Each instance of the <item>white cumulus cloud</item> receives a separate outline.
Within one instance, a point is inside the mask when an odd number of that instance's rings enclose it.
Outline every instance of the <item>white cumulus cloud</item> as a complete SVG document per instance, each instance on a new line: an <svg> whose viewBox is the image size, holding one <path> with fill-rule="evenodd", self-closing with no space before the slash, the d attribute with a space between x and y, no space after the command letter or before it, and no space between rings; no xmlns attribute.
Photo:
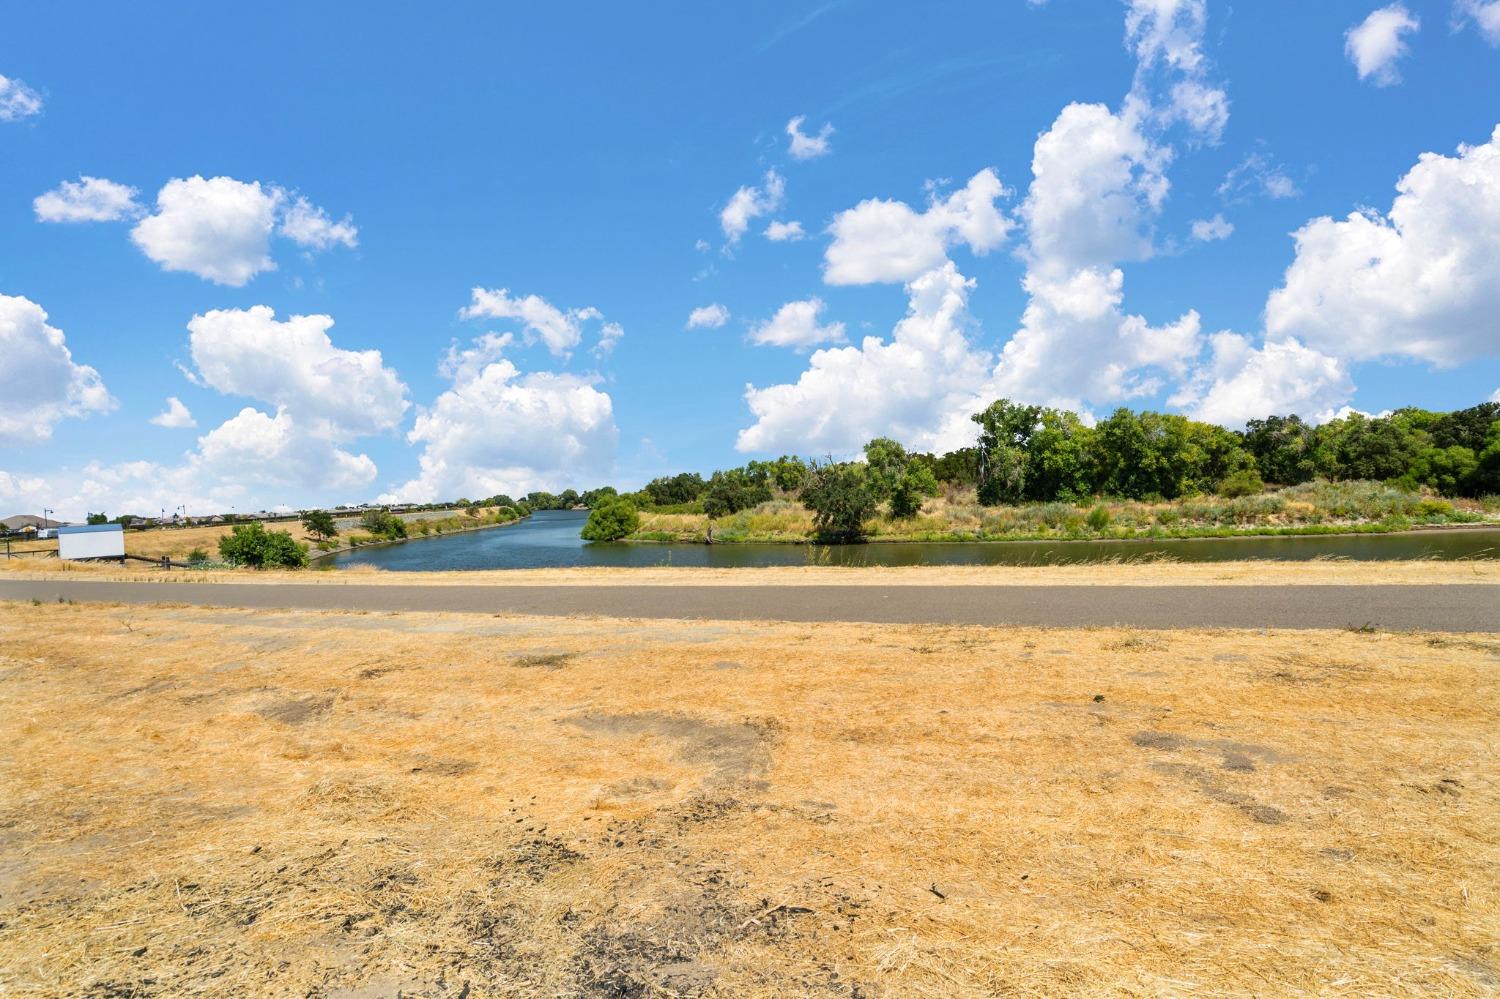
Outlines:
<svg viewBox="0 0 1500 999"><path fill-rule="evenodd" d="M138 222L130 237L147 256L168 271L185 271L222 285L242 286L260 272L276 269L269 252L278 199L274 190L263 189L259 182L246 183L227 177L204 178L196 177L170 180L158 193L156 211Z"/></svg>
<svg viewBox="0 0 1500 999"><path fill-rule="evenodd" d="M20 80L0 75L0 121L7 122L15 121L39 114L43 104L41 97L35 91Z"/></svg>
<svg viewBox="0 0 1500 999"><path fill-rule="evenodd" d="M731 197L720 213L721 228L730 245L736 244L748 229L753 220L776 211L783 204L785 193L785 181L774 169L767 171L761 187L742 186Z"/></svg>
<svg viewBox="0 0 1500 999"><path fill-rule="evenodd" d="M75 363L61 330L48 324L48 315L39 305L24 297L0 294L0 442L20 444L49 440L57 423L65 418L82 417L111 410L115 405L95 368Z"/></svg>
<svg viewBox="0 0 1500 999"><path fill-rule="evenodd" d="M826 306L821 299L815 297L807 300L789 302L780 307L771 319L753 326L749 332L750 341L760 345L806 348L820 344L845 340L844 323L838 322L820 325L817 319Z"/></svg>
<svg viewBox="0 0 1500 999"><path fill-rule="evenodd" d="M1310 346L1343 358L1405 357L1444 365L1500 354L1495 317L1500 314L1500 129L1498 125L1487 144L1460 147L1455 157L1426 152L1397 185L1398 193L1388 213L1361 210L1339 220L1323 216L1307 223L1296 234L1296 256L1281 288L1271 294L1266 309L1267 333L1276 338L1297 337Z"/></svg>
<svg viewBox="0 0 1500 999"><path fill-rule="evenodd" d="M1211 218L1195 220L1191 223L1191 232L1193 239L1202 242L1210 242L1228 239L1234 232L1234 225L1226 220L1222 214L1217 214Z"/></svg>
<svg viewBox="0 0 1500 999"><path fill-rule="evenodd" d="M54 189L36 197L33 201L34 212L39 221L68 223L117 221L139 215L142 209L135 199L139 192L136 188L101 178L83 175L78 181L63 181Z"/></svg>
<svg viewBox="0 0 1500 999"><path fill-rule="evenodd" d="M244 310L216 310L193 317L188 324L192 357L202 383L223 393L249 396L285 410L294 417L299 430L338 440L389 431L397 427L409 405L405 387L394 370L385 366L379 350L352 351L335 347L327 333L335 321L328 315L293 316L278 322L271 307L260 305Z"/></svg>
<svg viewBox="0 0 1500 999"><path fill-rule="evenodd" d="M618 438L610 396L596 387L596 379L568 373L540 372L522 373L510 360L500 358L475 369L462 370L451 388L439 395L431 407L420 410L408 440L423 445L418 476L394 490L386 499L425 501L494 495L502 492L516 495L539 489L584 488L607 479L613 470Z"/></svg>
<svg viewBox="0 0 1500 999"><path fill-rule="evenodd" d="M965 407L981 385L991 358L971 346L966 333L971 322L966 304L974 283L959 273L955 265L948 262L907 284L909 309L888 340L868 336L858 345L820 349L811 354L808 367L795 383L746 388L745 399L756 421L738 435L736 447L743 452L827 453L839 456L853 455L872 437L888 434L916 448L945 450L968 443L973 431Z"/></svg>
<svg viewBox="0 0 1500 999"><path fill-rule="evenodd" d="M834 238L825 251L824 281L833 285L908 282L946 262L949 247L965 243L976 255L983 255L1003 244L1013 224L995 205L996 199L1009 194L992 168L976 173L963 188L941 200L934 197L925 211L918 212L902 201L869 199L837 215L828 230Z"/></svg>
<svg viewBox="0 0 1500 999"><path fill-rule="evenodd" d="M729 309L720 304L714 303L707 306L696 308L691 311L686 325L689 329L712 328L721 328L727 323L730 317Z"/></svg>
<svg viewBox="0 0 1500 999"><path fill-rule="evenodd" d="M311 203L304 197L298 196L284 213L278 230L279 234L304 247L316 250L326 250L337 244L353 249L358 246L358 231L350 215L346 214L342 220L334 222L325 210Z"/></svg>
<svg viewBox="0 0 1500 999"><path fill-rule="evenodd" d="M196 481L209 483L226 480L261 487L272 495L285 495L281 490L314 488L319 491L356 489L369 486L377 475L376 465L367 455L348 453L320 434L299 426L292 413L280 408L273 416L247 406L241 412L199 439L197 453L190 458L189 467Z"/></svg>
<svg viewBox="0 0 1500 999"><path fill-rule="evenodd" d="M1343 362L1305 346L1293 339L1269 340L1256 349L1247 337L1224 331L1210 337L1211 359L1170 400L1171 405L1183 407L1192 418L1237 428L1250 419L1275 414L1296 414L1316 424L1334 418L1352 396L1355 389Z"/></svg>
<svg viewBox="0 0 1500 999"><path fill-rule="evenodd" d="M157 426L176 429L196 427L196 423L189 410L177 396L169 396L166 401L166 410L151 418L149 422Z"/></svg>
<svg viewBox="0 0 1500 999"><path fill-rule="evenodd" d="M771 222L764 231L765 238L774 242L799 241L805 238L806 234L800 221L795 221L786 222L778 220Z"/></svg>
<svg viewBox="0 0 1500 999"><path fill-rule="evenodd" d="M271 236L276 232L309 249L326 249L336 244L357 246L357 232L349 216L335 224L324 211L298 196L294 201L282 188L220 176L208 179L197 176L169 180L158 192L155 211L138 222L131 232L132 241L151 259L168 271L188 272L216 283L240 288L259 273L277 269L271 254Z"/></svg>
<svg viewBox="0 0 1500 999"><path fill-rule="evenodd" d="M1408 51L1406 36L1419 31L1420 21L1402 3L1394 3L1371 12L1364 21L1348 30L1345 36L1345 52L1362 80L1368 80L1378 86L1388 86L1401 82L1397 63Z"/></svg>
<svg viewBox="0 0 1500 999"><path fill-rule="evenodd" d="M830 138L834 131L832 124L824 123L816 135L810 135L803 132L801 127L806 116L796 116L786 124L786 133L789 137L789 154L796 160L808 160L821 157L831 152Z"/></svg>
<svg viewBox="0 0 1500 999"><path fill-rule="evenodd" d="M582 340L584 323L593 320L603 320L602 312L592 307L563 310L537 295L513 296L504 288L494 290L476 287L471 290L471 304L460 311L460 316L465 319L482 318L511 319L518 321L528 342L539 338L553 355L562 356L569 354ZM611 347L623 334L623 329L614 323L603 323L598 350L607 350L605 342Z"/></svg>

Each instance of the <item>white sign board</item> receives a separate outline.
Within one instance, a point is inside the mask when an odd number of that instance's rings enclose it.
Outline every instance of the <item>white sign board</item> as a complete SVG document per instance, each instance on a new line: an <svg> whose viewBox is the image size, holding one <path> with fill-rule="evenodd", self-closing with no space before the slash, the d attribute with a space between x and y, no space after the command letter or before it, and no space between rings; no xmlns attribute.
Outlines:
<svg viewBox="0 0 1500 999"><path fill-rule="evenodd" d="M60 559L117 558L124 556L124 532L120 524L73 527L61 527L57 529L59 548Z"/></svg>

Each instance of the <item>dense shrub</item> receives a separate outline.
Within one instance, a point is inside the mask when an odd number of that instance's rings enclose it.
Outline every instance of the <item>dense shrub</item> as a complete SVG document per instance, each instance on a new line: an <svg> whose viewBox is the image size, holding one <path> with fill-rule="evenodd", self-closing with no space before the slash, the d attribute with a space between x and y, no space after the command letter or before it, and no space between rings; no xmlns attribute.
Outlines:
<svg viewBox="0 0 1500 999"><path fill-rule="evenodd" d="M233 526L231 533L220 538L217 545L222 559L233 565L261 568L304 568L308 561L308 545L295 541L287 531L266 531L260 522Z"/></svg>
<svg viewBox="0 0 1500 999"><path fill-rule="evenodd" d="M1256 495L1264 491L1266 485L1261 478L1253 469L1241 469L1224 478L1217 488L1218 495L1228 498L1235 498Z"/></svg>
<svg viewBox="0 0 1500 999"><path fill-rule="evenodd" d="M635 506L628 501L616 498L607 500L592 510L580 535L584 540L594 542L607 542L619 540L629 535L640 527L640 518Z"/></svg>

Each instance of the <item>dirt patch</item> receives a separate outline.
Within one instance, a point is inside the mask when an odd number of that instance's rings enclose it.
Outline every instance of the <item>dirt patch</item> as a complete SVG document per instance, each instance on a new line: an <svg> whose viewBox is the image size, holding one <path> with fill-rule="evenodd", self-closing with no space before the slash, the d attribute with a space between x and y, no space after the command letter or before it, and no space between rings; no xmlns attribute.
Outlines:
<svg viewBox="0 0 1500 999"><path fill-rule="evenodd" d="M709 721L684 715L650 712L634 714L592 714L570 719L570 723L591 734L615 737L654 737L669 740L676 744L675 755L683 762L705 766L711 772L705 783L710 786L729 784L750 776L762 774L769 767L775 726L765 722L730 724Z"/></svg>
<svg viewBox="0 0 1500 999"><path fill-rule="evenodd" d="M409 771L414 774L422 774L434 776L462 776L473 772L478 765L469 760L432 758L418 753L413 759L413 765Z"/></svg>
<svg viewBox="0 0 1500 999"><path fill-rule="evenodd" d="M1264 804L1250 796L1225 787L1217 782L1211 773L1203 768L1185 764L1155 763L1151 768L1159 772L1176 776L1195 784L1204 796L1215 802L1233 806L1257 823L1277 825L1287 822L1287 815L1276 807Z"/></svg>
<svg viewBox="0 0 1500 999"><path fill-rule="evenodd" d="M1255 760L1268 764L1277 764L1286 762L1288 758L1275 749L1255 744L1231 740L1191 738L1172 733L1153 731L1142 731L1131 737L1132 743L1143 748L1167 752L1174 752L1187 749L1220 756L1220 768L1237 772L1252 772L1256 769Z"/></svg>
<svg viewBox="0 0 1500 999"><path fill-rule="evenodd" d="M293 726L300 726L329 712L333 706L334 698L330 695L307 695L307 696L282 699L265 704L256 709L256 714L265 719Z"/></svg>
<svg viewBox="0 0 1500 999"><path fill-rule="evenodd" d="M577 657L578 653L570 652L538 653L513 656L510 661L513 666L523 668L553 671L562 669L567 663Z"/></svg>

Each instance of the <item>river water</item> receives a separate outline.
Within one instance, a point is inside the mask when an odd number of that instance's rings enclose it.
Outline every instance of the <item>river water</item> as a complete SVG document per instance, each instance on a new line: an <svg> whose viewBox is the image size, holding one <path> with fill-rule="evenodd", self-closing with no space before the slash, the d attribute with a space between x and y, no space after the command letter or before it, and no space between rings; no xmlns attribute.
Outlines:
<svg viewBox="0 0 1500 999"><path fill-rule="evenodd" d="M367 547L328 559L337 567L366 564L393 571L463 570L568 567L751 567L797 565L881 566L946 565L1039 565L1166 557L1187 563L1250 559L1299 560L1332 557L1357 560L1500 558L1500 529L1419 532L1407 534L1090 542L882 543L833 547L777 544L697 545L587 544L578 536L588 516L585 512L543 511L514 526L455 534L381 547Z"/></svg>

